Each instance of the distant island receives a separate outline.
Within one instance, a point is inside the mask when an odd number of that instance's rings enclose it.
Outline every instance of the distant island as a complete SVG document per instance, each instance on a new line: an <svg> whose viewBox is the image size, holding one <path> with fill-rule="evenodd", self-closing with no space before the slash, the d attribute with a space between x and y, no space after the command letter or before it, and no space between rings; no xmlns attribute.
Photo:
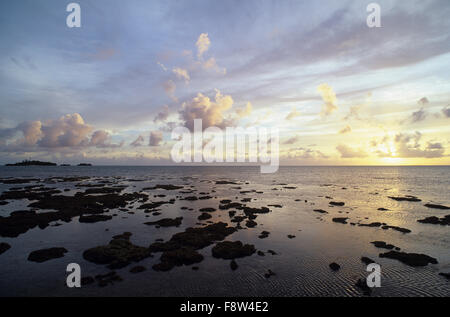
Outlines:
<svg viewBox="0 0 450 317"><path fill-rule="evenodd" d="M82 163L78 164L78 166L92 166L92 164L88 163Z"/></svg>
<svg viewBox="0 0 450 317"><path fill-rule="evenodd" d="M71 166L71 164L60 164L60 166L67 166L65 167L70 166Z"/></svg>
<svg viewBox="0 0 450 317"><path fill-rule="evenodd" d="M45 162L34 160L24 160L24 161L16 163L10 164L6 164L6 166L55 166L58 164L50 162Z"/></svg>

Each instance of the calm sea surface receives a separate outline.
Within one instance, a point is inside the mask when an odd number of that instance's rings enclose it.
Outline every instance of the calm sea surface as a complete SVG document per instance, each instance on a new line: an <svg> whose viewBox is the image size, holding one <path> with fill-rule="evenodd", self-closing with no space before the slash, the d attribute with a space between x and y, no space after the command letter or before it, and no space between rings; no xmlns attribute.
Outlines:
<svg viewBox="0 0 450 317"><path fill-rule="evenodd" d="M50 226L44 229L34 228L16 238L0 237L0 241L10 244L11 248L0 256L0 296L68 295L91 296L357 296L362 294L354 285L357 279L368 275L360 258L367 255L381 265L382 273L381 287L374 290L373 296L450 296L450 282L438 273L450 271L450 227L418 223L417 220L432 216L444 217L450 210L427 209L424 204L429 202L450 206L450 167L281 167L277 174L260 174L259 167L0 167L0 178L34 177L43 180L50 177L91 176L85 183L94 183L107 179L114 179L118 184L128 186L123 192L140 192L143 188L158 184L174 184L197 190L194 194L182 194L177 191L147 190L151 201L176 199L175 203L161 206L161 216L149 216L139 209L139 202L129 207L135 214L112 210L108 213L120 213L111 220L92 224L80 223L77 218L58 226ZM199 271L193 271L191 266L177 267L168 272L152 271L152 265L159 262L159 254L139 262L148 269L140 274L129 274L130 266L116 271L124 280L102 288L94 284L77 289L69 289L65 285L67 263L79 263L84 277L110 272L106 267L85 261L82 256L84 250L108 243L113 236L127 231L133 233L131 240L135 245L148 246L157 239L169 240L172 235L189 227L198 226L199 209L206 207L218 208L220 200L227 199L238 202L244 198L253 198L247 206L260 207L277 204L283 208L270 207L271 213L258 215L256 228L245 228L227 237L227 240L253 244L258 251L274 250L278 255L253 256L237 259L239 269L231 271L229 261L211 257L211 246L198 251L206 258L198 265ZM379 254L388 251L374 247L371 241L383 241L393 244L408 253L424 253L437 259L439 264L415 268L391 259L379 258ZM36 263L26 260L31 251L51 247L65 247L69 252L62 258ZM181 227L158 228L142 224L148 221L177 217L184 217ZM379 222L410 229L412 233L406 234L397 231L349 225L351 223L364 223ZM11 200L8 204L0 207L0 216L7 217L12 211L28 209L29 200ZM70 195L86 189L75 187L79 182L67 183L43 183L47 187L66 189L63 195ZM227 210L217 210L210 221L231 223ZM417 195L423 202L397 202L387 196ZM210 194L211 199L193 201L179 200L183 196L199 196L201 192ZM0 192L16 187L28 186L32 184L0 184ZM331 261L341 264L341 271L333 272L328 268ZM335 217L348 217L348 224L341 224L331 221ZM329 201L345 201L345 207L331 207ZM218 180L234 181L240 185L217 185ZM268 238L259 240L258 236L263 230L271 232ZM269 269L277 274L267 279L264 275ZM329 214L317 214L314 209L325 209ZM152 198L156 194L165 194L165 198ZM194 208L193 212L180 207ZM382 207L390 211L378 211Z"/></svg>

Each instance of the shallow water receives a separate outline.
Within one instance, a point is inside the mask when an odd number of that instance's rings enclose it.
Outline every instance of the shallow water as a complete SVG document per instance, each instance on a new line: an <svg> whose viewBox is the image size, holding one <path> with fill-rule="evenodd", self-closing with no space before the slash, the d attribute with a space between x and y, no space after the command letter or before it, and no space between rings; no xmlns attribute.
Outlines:
<svg viewBox="0 0 450 317"><path fill-rule="evenodd" d="M438 272L450 272L450 227L418 223L417 220L430 216L444 217L450 210L428 209L423 204L430 202L450 206L450 167L281 167L278 173L261 175L258 167L0 167L0 177L30 177L43 179L58 176L91 176L89 182L120 177L117 183L129 186L124 192L136 192L156 184L173 184L196 189L194 194L180 194L178 190L170 191L160 190L146 191L150 196L150 201L168 200L177 196L199 196L200 191L209 193L213 199L190 201L176 199L176 203L161 206L161 215L147 217L137 202L131 209L135 214L111 210L108 214L119 213L112 220L93 224L79 223L77 218L58 227L34 228L16 238L0 238L0 242L10 243L11 249L0 255L0 296L44 295L123 296L360 296L361 292L354 285L358 278L368 276L360 256L370 257L380 264L382 269L381 288L374 289L373 296L450 296L450 283ZM228 260L216 259L211 256L211 246L198 251L206 258L198 265L199 271L193 271L190 266L177 267L168 272L156 272L150 267L159 261L159 253L138 263L146 267L147 271L137 274L127 272L134 264L117 271L124 281L102 288L92 284L78 289L70 289L65 286L67 264L74 262L81 265L83 277L109 272L106 267L87 262L82 257L83 250L108 243L114 235L129 231L133 233L131 240L136 245L147 246L159 238L167 240L174 234L198 223L199 208L218 207L220 199L229 199L237 202L246 197L253 199L247 206L258 207L279 204L284 208L270 207L271 213L258 215L256 228L239 230L225 239L254 244L257 250L274 250L279 254L262 256L254 255L236 260L239 265L238 271L231 271ZM394 260L377 257L388 250L375 248L370 242L376 240L385 241L401 248L403 252L424 253L437 259L439 264L416 268L411 267ZM30 251L56 246L64 247L69 251L64 257L40 263L26 261ZM410 229L409 234L378 228L361 227L331 222L333 217L349 217L348 222L360 223L381 222ZM181 227L159 228L143 225L143 222L182 216L183 220ZM28 201L23 199L0 207L0 216L7 217L11 211L27 209ZM71 195L86 188L75 188L76 182L49 184L44 186L71 190L62 194ZM231 223L227 210L217 210L210 221ZM387 197L413 195L420 198L423 202L397 202ZM215 185L216 180L235 180L240 185ZM0 192L15 187L27 186L32 184L0 185ZM332 262L340 263L342 269L333 273L328 266ZM346 202L344 207L329 207L330 200ZM267 239L259 239L258 234L264 230L271 232ZM277 275L267 279L263 276L269 268ZM264 193L240 194L246 190L256 190ZM325 209L329 214L317 214L313 209ZM165 198L153 198L153 194L166 194ZM180 210L183 206L194 208L194 211ZM390 211L377 211L382 206ZM295 239L288 239L289 234L296 235Z"/></svg>

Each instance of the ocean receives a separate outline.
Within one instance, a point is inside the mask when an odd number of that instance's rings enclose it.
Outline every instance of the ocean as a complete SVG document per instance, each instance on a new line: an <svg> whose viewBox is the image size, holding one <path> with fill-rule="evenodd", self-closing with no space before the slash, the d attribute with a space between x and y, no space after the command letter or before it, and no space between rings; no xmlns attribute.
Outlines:
<svg viewBox="0 0 450 317"><path fill-rule="evenodd" d="M21 233L16 237L0 236L0 243L6 243L12 247L0 255L0 296L262 296L363 296L361 290L355 285L356 281L370 275L360 257L372 258L381 268L381 286L372 290L372 296L450 296L450 285L448 279L438 273L450 273L450 235L448 226L417 222L432 215L440 218L450 214L450 210L424 207L427 203L450 206L450 166L420 167L281 167L276 174L261 174L259 167L143 167L121 166L63 167L0 167L0 192L4 193L28 186L37 185L62 191L53 195L73 196L90 188L105 188L123 186L120 193L141 193L150 196L147 202L174 201L157 206L155 214L139 208L145 202L132 200L125 208L110 208L102 214L112 216L110 220L91 223L80 223L78 215L67 221L54 221L48 226L36 226ZM212 257L212 249L217 242L197 250L203 257L199 263L177 266L167 271L155 271L152 266L160 262L161 252L152 252L152 256L114 271L123 279L102 287L95 283L76 288L66 287L66 268L69 263L78 263L81 268L81 275L94 277L111 271L106 265L94 263L83 258L83 251L97 246L106 245L117 235L127 232L132 233L130 240L133 245L148 247L158 239L168 241L174 235L190 227L203 227L220 221L238 229L223 239L253 245L258 252L236 259L238 269L230 270L230 260ZM425 254L436 259L438 263L418 267L410 266L395 259L378 256L390 250L374 247L373 241L383 241L398 248L403 252ZM220 209L224 199L255 208L267 207L271 212L257 214L255 227L246 227L247 219L238 225L228 213L234 210L241 216L241 211L234 209ZM14 210L33 210L37 213L53 211L28 206L37 200L21 199L3 199L7 203L0 206L0 217L8 218ZM67 250L64 256L39 263L28 261L31 251L61 246ZM147 222L182 217L181 225L165 227L143 224ZM198 220L201 208L214 208L210 219ZM181 186L181 189L147 189L158 184ZM29 183L8 184L9 179L34 178ZM147 269L139 274L132 274L129 269L137 265ZM417 197L417 201L398 201L389 197ZM390 228L360 226L380 222ZM338 271L331 270L329 266L333 261L341 266ZM391 227L408 228L409 233L400 232ZM61 181L68 177L87 177L70 181ZM344 223L334 222L333 218L345 218ZM270 232L266 238L259 237L262 231ZM343 206L329 204L333 202L344 202ZM193 196L204 199L184 200ZM276 275L267 277L269 269Z"/></svg>

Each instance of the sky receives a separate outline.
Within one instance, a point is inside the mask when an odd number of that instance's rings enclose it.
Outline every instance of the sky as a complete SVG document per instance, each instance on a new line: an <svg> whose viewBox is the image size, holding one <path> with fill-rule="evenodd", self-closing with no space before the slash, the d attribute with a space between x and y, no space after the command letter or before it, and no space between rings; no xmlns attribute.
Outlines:
<svg viewBox="0 0 450 317"><path fill-rule="evenodd" d="M172 0L158 1L78 0L81 10L81 28L69 28L66 24L68 0L6 0L0 3L0 163L9 163L31 158L62 163L88 162L107 165L148 165L171 164L170 151L176 141L171 139L171 132L176 125L192 128L193 119L203 119L203 127L277 127L280 132L280 160L282 165L450 165L450 2L446 0L377 1L381 9L381 28L369 28L366 22L368 1L234 0Z"/></svg>

